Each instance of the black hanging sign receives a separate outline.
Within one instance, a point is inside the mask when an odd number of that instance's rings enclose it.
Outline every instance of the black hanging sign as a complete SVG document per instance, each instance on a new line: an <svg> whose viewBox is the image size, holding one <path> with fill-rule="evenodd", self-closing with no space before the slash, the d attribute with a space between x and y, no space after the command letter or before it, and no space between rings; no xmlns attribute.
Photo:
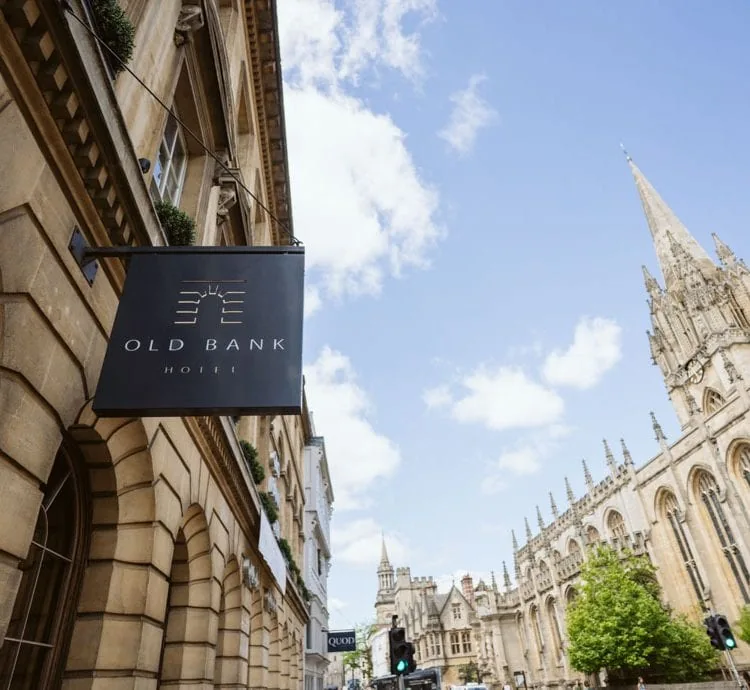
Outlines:
<svg viewBox="0 0 750 690"><path fill-rule="evenodd" d="M126 280L92 407L99 416L158 416L300 414L302 394L302 337L304 281L304 247L190 247L133 249Z"/></svg>
<svg viewBox="0 0 750 690"><path fill-rule="evenodd" d="M329 631L327 635L327 642L328 652L332 653L352 651L356 651L356 634L355 630L351 630L347 631Z"/></svg>

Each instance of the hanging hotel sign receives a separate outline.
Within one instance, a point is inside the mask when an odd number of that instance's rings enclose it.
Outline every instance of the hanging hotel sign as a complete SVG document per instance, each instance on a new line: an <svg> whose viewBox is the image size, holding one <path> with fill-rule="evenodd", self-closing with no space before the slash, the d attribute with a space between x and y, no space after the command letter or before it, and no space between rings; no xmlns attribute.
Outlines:
<svg viewBox="0 0 750 690"><path fill-rule="evenodd" d="M167 416L267 414L295 414L301 412L302 384L302 338L304 275L304 249L299 247L192 247L136 250L131 255L126 281L103 365L93 407L99 416Z"/></svg>
<svg viewBox="0 0 750 690"><path fill-rule="evenodd" d="M332 653L352 651L356 651L356 630L349 630L347 631L329 631L327 635L327 644L328 652Z"/></svg>

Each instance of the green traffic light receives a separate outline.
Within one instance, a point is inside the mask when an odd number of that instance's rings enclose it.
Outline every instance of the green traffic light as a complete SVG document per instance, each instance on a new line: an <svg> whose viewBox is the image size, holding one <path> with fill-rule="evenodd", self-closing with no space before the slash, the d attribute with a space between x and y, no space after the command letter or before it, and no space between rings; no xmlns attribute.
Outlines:
<svg viewBox="0 0 750 690"><path fill-rule="evenodd" d="M402 672L406 670L407 666L408 665L406 660L399 660L397 663L397 667L396 667L398 672Z"/></svg>
<svg viewBox="0 0 750 690"><path fill-rule="evenodd" d="M731 649L735 648L736 647L736 643L734 639L730 638L729 638L724 641L724 643L726 648Z"/></svg>

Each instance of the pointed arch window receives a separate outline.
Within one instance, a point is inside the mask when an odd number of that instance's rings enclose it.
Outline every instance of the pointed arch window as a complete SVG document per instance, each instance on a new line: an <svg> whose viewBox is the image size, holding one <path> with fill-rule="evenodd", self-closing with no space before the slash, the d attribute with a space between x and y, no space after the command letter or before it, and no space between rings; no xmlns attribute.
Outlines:
<svg viewBox="0 0 750 690"><path fill-rule="evenodd" d="M550 598L547 603L547 613L552 634L553 641L556 660L560 660L563 652L563 638L559 619L557 613L557 606L554 598Z"/></svg>
<svg viewBox="0 0 750 690"><path fill-rule="evenodd" d="M681 513L675 495L670 492L666 492L662 501L662 512L669 524L685 568L699 602L703 605L705 585L694 557L690 543L685 532Z"/></svg>
<svg viewBox="0 0 750 690"><path fill-rule="evenodd" d="M31 690L58 686L65 662L84 571L89 542L90 508L86 486L86 476L79 464L66 449L60 448L46 485L27 558L19 565L21 580L7 632L0 650L0 689Z"/></svg>
<svg viewBox="0 0 750 690"><path fill-rule="evenodd" d="M621 514L617 511L612 510L610 513L607 520L607 525L612 538L616 539L625 537L627 533L627 528Z"/></svg>
<svg viewBox="0 0 750 690"><path fill-rule="evenodd" d="M532 631L534 637L536 648L539 654L540 658L544 648L544 643L541 631L539 619L539 613L537 607L533 606L530 612Z"/></svg>
<svg viewBox="0 0 750 690"><path fill-rule="evenodd" d="M703 408L706 415L709 415L715 413L725 405L725 401L722 395L713 388L707 387L704 392L703 401Z"/></svg>
<svg viewBox="0 0 750 690"><path fill-rule="evenodd" d="M581 548L577 540L571 538L568 543L567 552L568 550L568 555L581 556L582 554Z"/></svg>
<svg viewBox="0 0 750 690"><path fill-rule="evenodd" d="M714 477L707 472L703 471L698 475L696 484L698 494L720 543L722 551L734 576L739 589L745 603L750 603L750 597L748 593L748 585L750 581L750 576L746 564L737 544L731 527L728 521L719 497L719 488Z"/></svg>
<svg viewBox="0 0 750 690"><path fill-rule="evenodd" d="M736 454L737 460L737 467L739 472L750 487L750 444L744 442L737 450Z"/></svg>
<svg viewBox="0 0 750 690"><path fill-rule="evenodd" d="M586 536L588 545L593 545L600 541L600 537L599 532L594 526L589 526L586 530Z"/></svg>

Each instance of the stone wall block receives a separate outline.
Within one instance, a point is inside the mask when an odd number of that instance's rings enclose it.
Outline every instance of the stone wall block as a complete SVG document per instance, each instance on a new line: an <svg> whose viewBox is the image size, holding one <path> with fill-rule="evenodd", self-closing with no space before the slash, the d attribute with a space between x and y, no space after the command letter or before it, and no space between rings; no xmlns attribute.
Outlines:
<svg viewBox="0 0 750 690"><path fill-rule="evenodd" d="M84 577L83 585L78 604L78 613L96 613L106 611L109 588L115 565L112 561L102 561L100 562L90 562Z"/></svg>
<svg viewBox="0 0 750 690"><path fill-rule="evenodd" d="M173 542L182 524L183 506L178 495L176 495L170 485L163 478L159 477L155 480L153 488L155 497L155 509L156 519L164 525L171 533ZM169 573L169 568L165 571Z"/></svg>
<svg viewBox="0 0 750 690"><path fill-rule="evenodd" d="M136 451L147 451L148 441L142 423L137 419L133 419L115 430L109 437L107 441L109 452L114 462L117 463L120 459L133 454ZM148 480L152 478L149 475Z"/></svg>
<svg viewBox="0 0 750 690"><path fill-rule="evenodd" d="M133 522L151 522L156 518L155 500L154 491L150 485L142 486L124 492L119 495L119 507L120 523L125 524Z"/></svg>
<svg viewBox="0 0 750 690"><path fill-rule="evenodd" d="M114 475L116 478L116 484L120 491L124 490L130 487L144 485L153 481L153 473L151 463L151 457L149 452L144 450L127 455L118 460L115 460L114 469Z"/></svg>
<svg viewBox="0 0 750 690"><path fill-rule="evenodd" d="M153 525L153 550L151 562L165 577L169 577L171 567L174 548L174 537L166 526L159 522Z"/></svg>
<svg viewBox="0 0 750 690"><path fill-rule="evenodd" d="M103 617L98 617L77 618L75 623L66 667L68 671L83 671L95 668L99 646L104 625Z"/></svg>
<svg viewBox="0 0 750 690"><path fill-rule="evenodd" d="M191 478L187 468L163 432L159 430L153 441L151 449L151 456L153 460L153 468L154 476L159 476L160 480L167 483L175 495L179 497L184 510L189 504L190 486Z"/></svg>
<svg viewBox="0 0 750 690"><path fill-rule="evenodd" d="M46 166L45 161L17 105L13 103L0 112L0 148L4 153L3 169L13 171L12 175L0 175L0 213L18 206L28 201L30 194L35 188L40 177Z"/></svg>
<svg viewBox="0 0 750 690"><path fill-rule="evenodd" d="M0 458L0 505L3 509L0 513L0 549L22 560L26 558L37 520L42 498L42 493L38 487L33 485L27 477L23 476L4 460Z"/></svg>
<svg viewBox="0 0 750 690"><path fill-rule="evenodd" d="M154 524L148 522L128 524L121 523L118 528L117 546L115 556L119 560L130 563L151 565L153 559L154 549Z"/></svg>
<svg viewBox="0 0 750 690"><path fill-rule="evenodd" d="M15 595L18 589L20 582L22 573L17 567L15 563L4 557L0 562L0 591L3 595L0 599L0 640L6 634L8 623L12 615L14 605Z"/></svg>

